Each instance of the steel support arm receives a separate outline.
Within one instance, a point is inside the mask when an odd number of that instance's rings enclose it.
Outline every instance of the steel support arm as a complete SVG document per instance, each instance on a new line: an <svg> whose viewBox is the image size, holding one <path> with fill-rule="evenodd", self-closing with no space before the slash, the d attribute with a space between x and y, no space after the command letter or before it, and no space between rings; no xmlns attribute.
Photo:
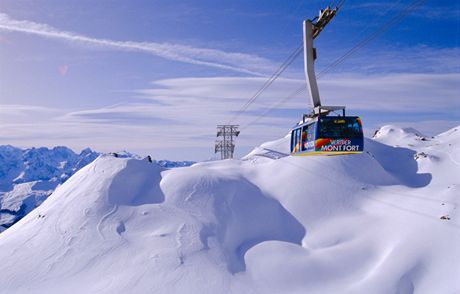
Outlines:
<svg viewBox="0 0 460 294"><path fill-rule="evenodd" d="M304 62L305 72L307 83L308 89L312 100L312 104L313 108L321 106L321 104L317 82L315 73L314 64L316 58L316 54L315 49L313 46L313 31L314 27L313 23L309 20L304 20Z"/></svg>

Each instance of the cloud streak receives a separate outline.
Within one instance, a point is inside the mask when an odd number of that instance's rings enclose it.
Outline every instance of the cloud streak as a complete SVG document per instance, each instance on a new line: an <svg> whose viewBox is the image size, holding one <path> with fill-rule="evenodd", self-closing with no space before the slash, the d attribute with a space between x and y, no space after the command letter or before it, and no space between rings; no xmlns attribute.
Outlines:
<svg viewBox="0 0 460 294"><path fill-rule="evenodd" d="M120 50L141 52L154 55L169 60L191 64L204 66L257 76L264 76L264 72L269 72L273 67L272 63L267 59L254 55L242 53L226 52L221 50L204 48L199 48L183 45L166 43L123 41L95 38L71 32L60 30L48 25L25 20L16 20L11 18L6 14L0 12L0 30L11 32L17 32L35 35L47 38L63 40L89 46Z"/></svg>
<svg viewBox="0 0 460 294"><path fill-rule="evenodd" d="M23 146L44 145L68 145L77 149L89 146L102 151L111 151L120 149L160 151L174 159L186 159L185 148L199 148L204 156L189 159L202 159L212 155L215 136L215 125L226 121L265 80L261 78L215 77L211 78L182 78L153 81L151 88L138 90L132 93L136 98L132 102L98 108L79 110L61 110L34 106L14 105L0 105L0 121L3 127L0 131L0 144L14 144ZM384 123L405 121L405 125L411 125L423 132L435 133L458 124L460 104L458 97L460 74L392 74L379 76L334 75L319 82L324 105L347 105L348 113L362 116L368 134ZM238 149L247 151L260 143L284 136L295 122L308 110L309 98L307 93L303 93L270 112L267 116L242 132L238 139ZM298 79L279 79L276 84L243 114L238 122L243 128L305 81ZM432 122L419 122L428 119Z"/></svg>
<svg viewBox="0 0 460 294"><path fill-rule="evenodd" d="M360 54L354 56L348 60L342 65L337 67L334 72L341 72L380 75L392 73L429 73L427 74L437 73L441 74L448 73L456 73L460 72L460 47L446 48L439 48L419 45L410 47L390 46L382 46L365 50ZM325 60L334 59L343 53L335 50L328 52L324 52L321 62L322 64ZM322 71L320 66L318 72Z"/></svg>
<svg viewBox="0 0 460 294"><path fill-rule="evenodd" d="M194 136L207 136L212 142L216 124L227 121L233 114L261 84L264 80L260 78L241 78L216 77L212 78L181 78L154 81L152 88L135 91L136 98L144 98L139 102L121 104L95 109L71 112L58 119L63 122L78 122L88 124L127 125L147 125L159 137L173 133L177 137L172 144L191 143ZM458 82L460 74L393 74L384 76L342 75L332 76L328 79L319 81L324 105L339 105L346 104L350 114L366 115L374 119L375 113L386 116L390 113L395 117L406 116L408 112L417 119L420 115L432 112L447 118L455 115L460 107L460 102L457 98L459 89ZM265 118L251 125L250 133L256 136L242 134L240 143L255 144L281 136L305 113L309 110L310 100L308 93L304 92L269 112ZM245 127L305 82L295 79L281 79L244 113L236 123Z"/></svg>
<svg viewBox="0 0 460 294"><path fill-rule="evenodd" d="M323 80L319 82L322 91L323 103L327 100L327 104L335 104L346 103L351 108L373 111L374 110L407 113L434 111L458 112L460 108L460 102L458 95L460 88L458 82L460 79L460 73L436 74L423 74L413 73L399 74L393 74L364 76L356 75L331 75L327 80Z"/></svg>

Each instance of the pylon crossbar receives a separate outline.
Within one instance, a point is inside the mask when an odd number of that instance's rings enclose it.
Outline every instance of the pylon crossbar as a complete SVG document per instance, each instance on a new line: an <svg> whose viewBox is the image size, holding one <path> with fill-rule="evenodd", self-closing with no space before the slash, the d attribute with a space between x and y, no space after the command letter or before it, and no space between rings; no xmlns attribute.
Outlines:
<svg viewBox="0 0 460 294"><path fill-rule="evenodd" d="M215 144L215 153L220 152L221 154L221 159L226 159L233 158L234 151L235 147L234 141L234 137L236 137L241 133L238 129L240 125L217 125L217 137L222 137L222 140L217 140Z"/></svg>

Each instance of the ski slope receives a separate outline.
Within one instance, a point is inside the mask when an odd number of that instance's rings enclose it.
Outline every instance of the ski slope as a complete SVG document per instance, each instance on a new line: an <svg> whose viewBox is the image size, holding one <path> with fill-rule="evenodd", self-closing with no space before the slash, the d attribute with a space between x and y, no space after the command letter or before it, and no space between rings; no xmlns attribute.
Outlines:
<svg viewBox="0 0 460 294"><path fill-rule="evenodd" d="M460 126L432 138L425 137L414 130L385 126L377 132L374 139L365 139L365 154L331 157L288 157L289 137L265 143L242 159L200 163L187 167L169 170L148 161L103 155L79 171L62 185L40 206L0 235L0 284L2 293L380 293L456 293L460 291L460 222L458 211L460 192Z"/></svg>

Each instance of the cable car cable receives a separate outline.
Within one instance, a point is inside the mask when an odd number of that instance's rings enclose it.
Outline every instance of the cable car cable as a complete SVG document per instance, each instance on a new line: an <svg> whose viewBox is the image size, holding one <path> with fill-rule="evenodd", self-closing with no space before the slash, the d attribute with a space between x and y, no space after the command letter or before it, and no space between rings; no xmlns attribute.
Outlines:
<svg viewBox="0 0 460 294"><path fill-rule="evenodd" d="M281 100L276 104L270 108L266 110L263 114L259 116L255 119L241 128L242 131L246 129L264 117L270 112L274 109L277 108L286 102L294 97L298 94L305 90L305 85L302 85L302 86L288 96L287 96L282 100Z"/></svg>
<svg viewBox="0 0 460 294"><path fill-rule="evenodd" d="M369 29L371 28L373 24L377 24L377 25L386 17L388 13L398 6L400 6L403 1L404 0L397 0L399 1L395 1L384 10L378 18L378 19L371 21L373 22L368 22L366 26L357 34L353 38L353 42L351 43L356 43L364 35L366 35L363 33L368 33Z"/></svg>
<svg viewBox="0 0 460 294"><path fill-rule="evenodd" d="M362 41L353 47L340 57L328 66L317 75L317 79L319 79L323 76L331 71L337 66L342 63L348 58L360 49L362 48L381 35L394 25L399 24L401 20L426 0L414 0L400 12L382 25L378 30L371 34ZM297 89L283 99L254 120L247 124L242 129L246 129L267 115L271 111L276 108L293 98L304 91L306 91L305 85L303 85ZM339 4L343 5L346 0L342 0Z"/></svg>
<svg viewBox="0 0 460 294"><path fill-rule="evenodd" d="M255 102L256 99L275 81L299 55L303 50L303 43L301 43L288 57L278 68L262 86L256 92L230 120L229 123L233 121L240 116L243 112L247 110L250 105Z"/></svg>
<svg viewBox="0 0 460 294"><path fill-rule="evenodd" d="M291 53L291 54L286 60L272 75L263 85L263 86L256 91L256 92L243 106L233 117L231 121L235 120L240 115L263 93L281 74L295 59L300 53L302 48L301 47L303 46L299 46L296 50Z"/></svg>
<svg viewBox="0 0 460 294"><path fill-rule="evenodd" d="M417 6L421 4L425 0L415 0L400 12L388 21L376 31L368 36L368 37L356 45L320 72L317 75L317 79L321 78L324 75L331 71L336 67L342 63L348 58L362 48L384 33L393 26L399 24L401 20L411 12L417 8Z"/></svg>
<svg viewBox="0 0 460 294"><path fill-rule="evenodd" d="M241 114L247 110L252 103L254 103L257 98L277 79L297 57L303 50L303 41L299 47L294 50L289 56L264 84L243 106L229 121L228 124L229 124L238 118ZM345 0L341 0L337 5L337 9L344 5ZM337 0L333 0L330 5L331 7Z"/></svg>

